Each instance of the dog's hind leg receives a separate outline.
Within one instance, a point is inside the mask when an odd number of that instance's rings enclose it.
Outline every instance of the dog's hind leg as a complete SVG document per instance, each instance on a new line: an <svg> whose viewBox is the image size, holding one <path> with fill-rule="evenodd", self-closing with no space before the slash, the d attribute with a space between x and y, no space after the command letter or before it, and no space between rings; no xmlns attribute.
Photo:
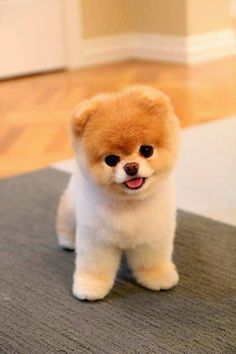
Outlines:
<svg viewBox="0 0 236 354"><path fill-rule="evenodd" d="M65 191L61 197L58 208L56 225L59 245L63 248L67 250L74 250L75 248L75 234L76 224L75 211L72 198L71 198L69 185L68 187Z"/></svg>

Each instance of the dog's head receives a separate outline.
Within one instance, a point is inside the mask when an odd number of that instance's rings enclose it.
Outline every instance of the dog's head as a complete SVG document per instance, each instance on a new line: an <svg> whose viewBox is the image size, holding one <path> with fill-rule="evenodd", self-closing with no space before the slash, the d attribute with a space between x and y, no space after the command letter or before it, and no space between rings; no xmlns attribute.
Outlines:
<svg viewBox="0 0 236 354"><path fill-rule="evenodd" d="M72 121L72 127L73 143L82 174L109 193L126 198L144 198L151 194L156 185L168 175L174 166L176 161L179 143L179 125L168 97L161 92L152 88L143 86L133 86L115 94L101 94L81 103L75 111Z"/></svg>

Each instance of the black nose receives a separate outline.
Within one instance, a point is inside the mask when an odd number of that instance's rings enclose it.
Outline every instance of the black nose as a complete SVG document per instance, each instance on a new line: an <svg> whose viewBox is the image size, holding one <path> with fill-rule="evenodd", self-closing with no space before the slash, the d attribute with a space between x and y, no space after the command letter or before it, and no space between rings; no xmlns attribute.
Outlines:
<svg viewBox="0 0 236 354"><path fill-rule="evenodd" d="M131 176L135 176L137 174L139 166L139 164L135 162L131 162L133 163L129 163L125 164L124 169L127 175Z"/></svg>

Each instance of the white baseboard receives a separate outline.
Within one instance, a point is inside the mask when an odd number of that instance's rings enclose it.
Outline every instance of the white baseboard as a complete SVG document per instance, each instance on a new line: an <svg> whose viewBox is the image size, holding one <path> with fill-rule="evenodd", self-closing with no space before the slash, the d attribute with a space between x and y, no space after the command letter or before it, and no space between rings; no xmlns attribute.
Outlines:
<svg viewBox="0 0 236 354"><path fill-rule="evenodd" d="M138 58L165 61L192 64L211 60L231 55L236 54L236 36L233 29L226 29L226 30L186 37L136 33L127 33L119 35L95 38L82 41L80 54L79 66L87 66L97 64L134 58Z"/></svg>
<svg viewBox="0 0 236 354"><path fill-rule="evenodd" d="M133 50L132 49L132 42L133 34L127 33L124 34L105 37L101 37L85 40L83 41L82 46L83 65L85 66L122 60L129 59L132 55Z"/></svg>
<svg viewBox="0 0 236 354"><path fill-rule="evenodd" d="M201 62L208 61L219 58L236 54L236 32L232 29L226 29L228 30L212 32L207 34L198 35L190 37L186 42L187 62L192 63L197 62L195 63Z"/></svg>

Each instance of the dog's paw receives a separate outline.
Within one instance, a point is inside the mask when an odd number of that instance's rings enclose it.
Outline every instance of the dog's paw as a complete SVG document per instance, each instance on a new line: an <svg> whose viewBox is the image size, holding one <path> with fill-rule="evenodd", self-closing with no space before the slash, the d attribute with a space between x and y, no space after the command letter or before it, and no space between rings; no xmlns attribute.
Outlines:
<svg viewBox="0 0 236 354"><path fill-rule="evenodd" d="M163 264L161 265L157 268L141 270L135 272L136 279L139 284L149 289L158 291L161 290L166 290L171 288L177 285L179 278L178 274L174 265L171 261L170 263Z"/></svg>
<svg viewBox="0 0 236 354"><path fill-rule="evenodd" d="M75 243L73 238L71 237L60 235L59 237L58 235L58 240L59 246L65 250L74 251L75 249Z"/></svg>
<svg viewBox="0 0 236 354"><path fill-rule="evenodd" d="M73 289L72 290L74 296L80 300L86 300L93 301L103 299L109 292L113 284L109 276L105 274L98 273L80 272L76 272L74 275Z"/></svg>

